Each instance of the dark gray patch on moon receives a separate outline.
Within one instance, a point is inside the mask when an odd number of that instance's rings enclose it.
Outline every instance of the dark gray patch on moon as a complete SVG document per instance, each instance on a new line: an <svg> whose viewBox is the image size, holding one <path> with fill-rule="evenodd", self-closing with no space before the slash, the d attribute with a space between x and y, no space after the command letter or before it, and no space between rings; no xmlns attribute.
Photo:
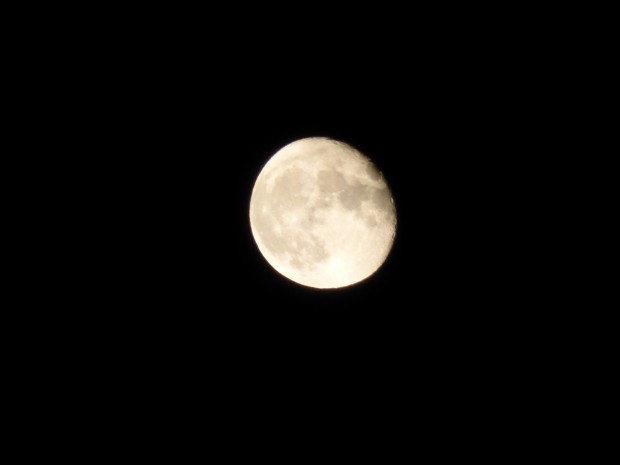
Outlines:
<svg viewBox="0 0 620 465"><path fill-rule="evenodd" d="M373 228L377 226L378 224L378 223L374 217L370 216L368 216L365 220L366 224L370 227Z"/></svg>
<svg viewBox="0 0 620 465"><path fill-rule="evenodd" d="M317 203L316 207L309 208L307 215L302 219L301 223L303 227L308 228L312 228L316 224L324 224L325 222L324 220L319 218L317 214L321 209L325 208L330 204L326 201L322 200Z"/></svg>
<svg viewBox="0 0 620 465"><path fill-rule="evenodd" d="M343 175L337 171L331 170L323 170L318 172L317 179L319 188L322 193L334 193L346 188L347 187L347 183Z"/></svg>
<svg viewBox="0 0 620 465"><path fill-rule="evenodd" d="M394 206L392 200L390 192L387 188L382 189L373 189L371 196L371 200L376 207L381 211L390 212L388 211L393 211Z"/></svg>
<svg viewBox="0 0 620 465"><path fill-rule="evenodd" d="M364 186L360 184L357 184L349 186L339 194L339 199L344 207L348 209L355 210L359 210L361 207L362 201L368 200L369 196L369 192L370 188L368 186Z"/></svg>

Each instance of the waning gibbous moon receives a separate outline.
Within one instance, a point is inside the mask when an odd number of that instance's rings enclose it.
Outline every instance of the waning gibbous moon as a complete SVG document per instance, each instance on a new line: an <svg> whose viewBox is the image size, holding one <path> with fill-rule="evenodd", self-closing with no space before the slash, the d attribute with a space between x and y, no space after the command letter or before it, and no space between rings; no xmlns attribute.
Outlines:
<svg viewBox="0 0 620 465"><path fill-rule="evenodd" d="M298 140L287 145L274 154L266 163L255 182L250 201L250 221L252 233L260 251L269 264L283 276L302 285L321 289L345 287L362 281L377 271L385 261L393 245L396 228L396 211L391 192L384 178L370 159L346 143L322 137L313 137Z"/></svg>

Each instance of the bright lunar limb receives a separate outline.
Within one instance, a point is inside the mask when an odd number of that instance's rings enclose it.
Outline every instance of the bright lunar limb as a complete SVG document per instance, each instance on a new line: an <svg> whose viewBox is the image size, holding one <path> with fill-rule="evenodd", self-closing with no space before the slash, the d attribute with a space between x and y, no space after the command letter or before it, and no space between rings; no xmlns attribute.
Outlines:
<svg viewBox="0 0 620 465"><path fill-rule="evenodd" d="M372 275L384 262L392 247L396 229L396 211L391 192L386 182L371 160L349 145L329 138L313 137L295 141L285 146L269 159L256 180L250 202L250 222L253 235L260 251L272 267L282 275L302 285L317 288L337 288L352 285Z"/></svg>

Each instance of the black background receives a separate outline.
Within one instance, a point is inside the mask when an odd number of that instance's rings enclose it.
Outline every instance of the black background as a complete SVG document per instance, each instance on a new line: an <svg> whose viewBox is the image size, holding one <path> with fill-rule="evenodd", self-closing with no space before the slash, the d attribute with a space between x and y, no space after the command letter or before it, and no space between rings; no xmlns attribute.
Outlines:
<svg viewBox="0 0 620 465"><path fill-rule="evenodd" d="M546 167L539 135L547 129L548 102L537 97L547 84L535 54L527 55L528 67L522 65L524 44L513 33L502 34L504 19L480 28L443 13L426 22L424 15L385 23L381 31L351 19L344 35L338 20L320 22L326 29L279 22L273 29L259 23L246 35L242 26L215 28L217 16L206 25L199 18L150 22L138 16L81 44L71 35L72 53L60 46L46 72L54 76L48 114L60 126L50 143L72 155L55 160L66 160L68 216L74 228L59 230L73 253L62 261L70 270L61 287L64 312L54 315L54 325L64 325L68 353L81 358L79 376L107 394L100 400L111 409L126 405L148 418L189 411L218 413L224 431L241 417L254 432L275 415L284 426L304 416L324 424L398 416L422 415L430 431L447 417L462 426L485 409L488 423L509 409L527 408L533 373L542 376L549 363L539 355L555 315L539 311L548 301L536 294L545 284L545 260L531 261L533 238L539 233L531 198ZM295 284L274 271L260 254L250 231L249 206L253 184L264 164L280 148L298 138L324 136L347 142L369 156L383 173L392 190L398 214L396 239L389 257L376 274L353 287L318 291Z"/></svg>
<svg viewBox="0 0 620 465"><path fill-rule="evenodd" d="M437 68L427 61L404 72L367 74L369 65L301 56L297 66L289 67L289 62L256 64L252 70L237 70L230 76L209 80L211 70L179 68L152 81L148 71L129 89L122 83L111 108L108 101L100 160L104 167L102 206L109 209L100 231L105 286L101 295L114 316L104 326L126 343L173 355L175 363L202 363L202 357L221 359L218 364L272 364L280 377L309 361L336 374L354 367L365 372L369 363L378 370L417 366L428 371L447 364L469 372L483 359L484 370L503 364L521 344L514 345L522 328L536 326L524 303L519 252L522 246L517 201L524 189L514 190L522 142L510 87L489 87L477 77L468 82L461 69L448 66ZM324 136L345 141L371 157L383 172L392 189L398 213L396 242L384 266L368 280L350 288L322 291L299 286L276 273L261 256L251 234L248 212L252 186L263 165L279 148L301 137Z"/></svg>
<svg viewBox="0 0 620 465"><path fill-rule="evenodd" d="M112 100L100 102L105 106L104 132L98 127L102 145L100 159L107 177L102 201L111 201L111 251L118 259L119 275L128 281L124 289L139 307L156 307L157 313L182 327L185 322L176 311L195 321L188 330L193 331L213 318L227 327L247 324L250 338L308 336L320 331L345 342L351 336L358 344L379 337L383 342L411 340L406 332L426 327L423 337L437 336L462 342L473 332L486 337L498 332L485 330L498 315L494 306L511 307L514 271L510 264L519 245L514 235L520 227L513 204L528 188L513 189L523 162L523 123L519 117L513 83L487 82L483 75L497 66L483 66L478 77L468 77L466 65L438 64L430 57L402 69L381 68L373 60L348 60L346 56L322 56L293 51L275 62L260 60L250 66L229 70L223 61L208 67L167 64L173 70L140 66L133 77L102 87ZM385 265L368 281L346 290L316 291L296 285L274 272L261 256L251 236L248 213L251 190L262 165L281 147L298 138L322 135L345 141L370 156L383 172L393 191L399 219L395 245Z"/></svg>

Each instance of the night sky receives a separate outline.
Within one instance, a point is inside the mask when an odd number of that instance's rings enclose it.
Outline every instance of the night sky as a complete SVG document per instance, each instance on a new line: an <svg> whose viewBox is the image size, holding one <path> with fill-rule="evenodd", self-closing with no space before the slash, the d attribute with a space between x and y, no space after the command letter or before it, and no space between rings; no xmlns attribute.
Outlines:
<svg viewBox="0 0 620 465"><path fill-rule="evenodd" d="M519 244L504 240L506 228L512 227L502 213L509 199L497 195L507 178L509 150L500 156L496 150L503 128L491 110L456 96L444 84L428 79L390 90L391 80L336 90L327 79L322 87L305 80L281 93L272 87L246 89L227 86L210 88L193 101L193 92L152 110L141 123L132 127L134 146L118 157L124 179L119 198L124 233L114 237L124 254L119 270L128 282L122 287L136 307L129 313L132 324L141 324L145 315L157 315L156 330L182 341L186 333L199 339L205 327L219 338L229 335L231 345L259 351L263 344L276 344L284 354L290 353L289 343L302 351L329 351L330 344L380 352L394 344L401 348L391 356L402 357L406 347L429 344L438 351L454 350L456 354L489 338L502 338L513 310L514 287L505 262ZM396 238L390 255L376 274L360 284L337 290L317 290L301 286L277 274L261 256L251 234L248 211L252 185L266 161L283 146L302 137L323 136L345 141L370 157L383 173L392 190L398 214ZM499 326L489 330L495 320Z"/></svg>
<svg viewBox="0 0 620 465"><path fill-rule="evenodd" d="M276 409L287 411L289 405L309 416L315 408L328 424L336 407L347 418L381 417L383 411L423 411L429 421L460 409L473 416L475 406L502 396L503 386L519 384L512 376L542 343L551 318L541 316L535 290L545 285L543 269L532 270L530 245L538 233L534 223L522 221L538 169L537 125L527 84L511 71L497 42L473 39L464 43L461 35L407 33L406 27L395 28L395 40L337 41L338 47L282 46L286 31L271 41L228 41L214 33L178 26L174 40L162 33L158 43L135 41L135 49L123 44L109 67L99 65L96 81L82 82L71 131L79 135L79 178L84 195L74 238L81 243L74 298L80 313L66 321L91 349L87 365L105 364L113 369L111 378L140 384L139 399L155 386L159 397L206 415L203 401L231 411L222 415L227 421L250 412L254 429ZM398 215L395 243L384 265L370 278L346 289L320 290L300 286L275 272L258 251L250 230L249 207L253 184L264 164L281 147L299 138L320 136L345 141L372 159L391 187Z"/></svg>

